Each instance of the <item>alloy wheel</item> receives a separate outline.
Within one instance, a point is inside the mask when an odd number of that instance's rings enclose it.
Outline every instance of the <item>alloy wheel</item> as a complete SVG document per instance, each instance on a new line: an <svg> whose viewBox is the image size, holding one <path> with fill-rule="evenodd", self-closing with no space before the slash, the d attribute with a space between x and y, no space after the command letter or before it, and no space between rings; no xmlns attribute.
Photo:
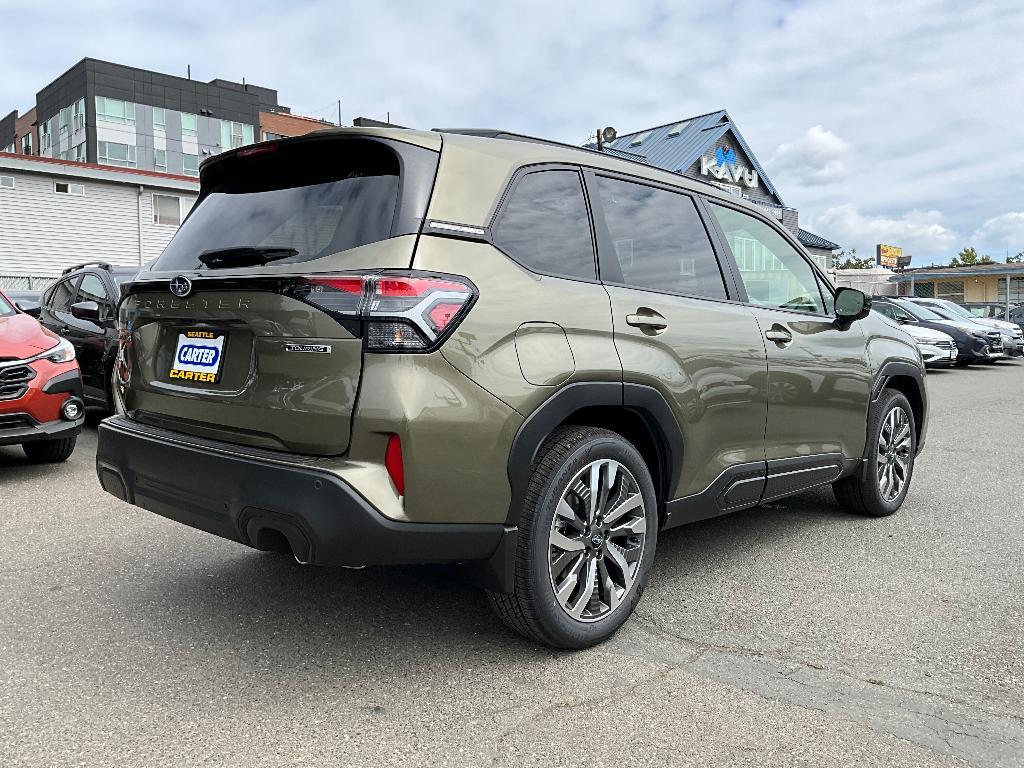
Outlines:
<svg viewBox="0 0 1024 768"><path fill-rule="evenodd" d="M880 494L886 502L891 502L900 496L909 480L912 444L911 425L909 414L900 406L896 406L886 414L878 437L877 454L877 475Z"/></svg>
<svg viewBox="0 0 1024 768"><path fill-rule="evenodd" d="M601 459L590 463L574 476L560 496L549 534L549 575L557 602L571 618L584 622L593 622L604 618L622 604L638 574L644 551L647 524L645 507L638 483L628 468L615 460Z"/></svg>

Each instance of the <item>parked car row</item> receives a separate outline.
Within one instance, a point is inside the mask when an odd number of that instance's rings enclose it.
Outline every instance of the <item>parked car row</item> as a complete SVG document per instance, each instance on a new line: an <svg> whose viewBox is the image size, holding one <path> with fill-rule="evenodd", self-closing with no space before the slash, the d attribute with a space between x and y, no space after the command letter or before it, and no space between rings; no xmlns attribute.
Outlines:
<svg viewBox="0 0 1024 768"><path fill-rule="evenodd" d="M969 309L948 300L920 298L874 297L872 309L876 312L901 326L916 342L926 366L953 365L962 367L975 363L991 363L1008 358L1024 357L1024 329L1013 323L974 313Z"/></svg>

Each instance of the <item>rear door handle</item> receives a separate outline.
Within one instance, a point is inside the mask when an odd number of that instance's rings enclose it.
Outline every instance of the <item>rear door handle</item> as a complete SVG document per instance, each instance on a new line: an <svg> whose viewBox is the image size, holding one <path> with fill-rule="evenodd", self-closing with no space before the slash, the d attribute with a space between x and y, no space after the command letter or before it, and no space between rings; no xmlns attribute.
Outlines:
<svg viewBox="0 0 1024 768"><path fill-rule="evenodd" d="M658 331L662 331L668 327L667 321L662 315L651 309L645 307L641 307L633 314L626 315L626 323L630 326Z"/></svg>
<svg viewBox="0 0 1024 768"><path fill-rule="evenodd" d="M781 344L786 344L792 342L793 338L791 333L786 329L778 325L775 325L764 333L765 338L774 342Z"/></svg>

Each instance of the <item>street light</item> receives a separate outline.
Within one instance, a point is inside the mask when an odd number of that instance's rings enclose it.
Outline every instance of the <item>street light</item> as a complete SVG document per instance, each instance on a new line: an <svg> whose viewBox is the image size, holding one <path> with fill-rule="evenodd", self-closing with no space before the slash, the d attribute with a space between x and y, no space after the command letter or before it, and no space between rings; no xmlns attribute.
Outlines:
<svg viewBox="0 0 1024 768"><path fill-rule="evenodd" d="M597 151L601 152L604 151L604 144L613 142L617 137L617 132L613 127L609 126L603 128L599 128L596 133L597 141Z"/></svg>

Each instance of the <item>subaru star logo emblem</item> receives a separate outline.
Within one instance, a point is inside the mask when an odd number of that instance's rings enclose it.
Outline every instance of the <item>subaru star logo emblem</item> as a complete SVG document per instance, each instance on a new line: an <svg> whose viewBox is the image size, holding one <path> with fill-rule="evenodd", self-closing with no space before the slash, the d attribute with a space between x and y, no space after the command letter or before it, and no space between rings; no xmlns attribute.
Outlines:
<svg viewBox="0 0 1024 768"><path fill-rule="evenodd" d="M186 297L192 291L192 283L188 278L182 275L179 275L170 281L169 289L171 293L180 298Z"/></svg>

